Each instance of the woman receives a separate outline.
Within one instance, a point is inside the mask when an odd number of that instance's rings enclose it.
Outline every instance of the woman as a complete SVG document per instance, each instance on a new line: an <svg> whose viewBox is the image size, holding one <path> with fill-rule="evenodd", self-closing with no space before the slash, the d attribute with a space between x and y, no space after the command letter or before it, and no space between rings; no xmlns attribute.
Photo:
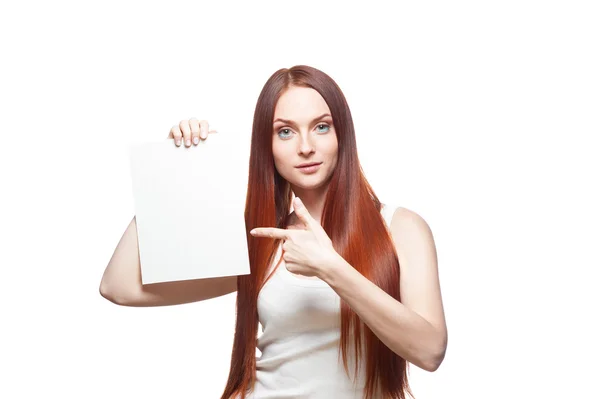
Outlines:
<svg viewBox="0 0 600 399"><path fill-rule="evenodd" d="M115 302L133 306L150 306L203 300L237 290L236 326L229 378L221 398L404 398L411 393L408 383L408 361L429 372L436 370L444 358L447 341L447 332L439 284L435 244L427 223L418 215L408 209L381 203L364 177L360 168L351 113L341 90L329 76L314 68L302 65L276 71L266 83L259 96L254 115L245 219L247 228L253 232L248 235L251 274L179 283L178 288L142 287L127 295L115 288L107 266L103 295ZM183 138L189 147L191 138L207 138L208 124L194 119L172 128L170 135L178 143ZM263 327L263 334L257 338L259 320ZM132 244L136 239L132 231L127 238ZM256 346L262 351L261 358L256 358ZM213 279L212 286L198 282Z"/></svg>

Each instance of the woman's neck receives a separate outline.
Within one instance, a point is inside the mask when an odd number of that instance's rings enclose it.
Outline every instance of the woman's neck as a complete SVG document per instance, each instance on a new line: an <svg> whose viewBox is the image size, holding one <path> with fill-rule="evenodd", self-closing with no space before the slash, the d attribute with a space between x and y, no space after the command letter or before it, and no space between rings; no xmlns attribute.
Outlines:
<svg viewBox="0 0 600 399"><path fill-rule="evenodd" d="M321 188L314 190L307 190L299 188L293 188L292 190L295 196L299 197L313 219L320 223L326 197L328 187L324 186L321 190ZM297 223L296 219L295 212L292 212L292 220ZM292 211L294 207L292 204Z"/></svg>

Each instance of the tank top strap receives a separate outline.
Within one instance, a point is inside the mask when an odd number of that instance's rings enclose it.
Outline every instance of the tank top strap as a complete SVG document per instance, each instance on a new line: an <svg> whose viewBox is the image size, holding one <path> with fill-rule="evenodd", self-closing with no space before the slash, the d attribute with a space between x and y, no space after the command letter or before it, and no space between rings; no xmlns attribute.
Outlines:
<svg viewBox="0 0 600 399"><path fill-rule="evenodd" d="M392 217L396 209L396 208L393 204L389 203L384 203L384 206L382 210L382 215L388 227L392 224L391 223Z"/></svg>

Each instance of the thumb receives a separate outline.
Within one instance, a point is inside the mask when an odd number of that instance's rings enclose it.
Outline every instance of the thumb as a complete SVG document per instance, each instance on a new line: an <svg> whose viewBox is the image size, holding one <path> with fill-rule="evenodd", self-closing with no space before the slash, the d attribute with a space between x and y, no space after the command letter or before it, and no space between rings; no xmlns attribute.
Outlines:
<svg viewBox="0 0 600 399"><path fill-rule="evenodd" d="M312 227L314 220L304 205L299 197L295 197L294 201L293 203L295 212L297 216L303 223L306 227Z"/></svg>

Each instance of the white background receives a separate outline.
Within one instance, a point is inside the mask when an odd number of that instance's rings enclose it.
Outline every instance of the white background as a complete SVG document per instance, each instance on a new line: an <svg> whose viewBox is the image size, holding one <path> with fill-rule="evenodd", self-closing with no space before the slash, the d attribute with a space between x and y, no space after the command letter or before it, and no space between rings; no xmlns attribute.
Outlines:
<svg viewBox="0 0 600 399"><path fill-rule="evenodd" d="M165 139L172 125L193 116L207 120L214 129L238 135L240 145L248 145L256 97L269 76L278 69L304 63L323 70L339 83L351 107L363 169L381 199L414 210L428 222L435 236L449 337L446 359L434 374L411 367L411 383L417 398L599 398L597 379L599 347L597 269L599 265L600 213L598 137L600 124L600 14L594 1L522 1L386 2L369 1L358 6L325 2L168 2L3 2L0 7L1 73L1 279L0 398L219 398L227 379L234 328L235 293L202 303L158 308L125 308L106 301L97 292L101 276L134 211L127 154L130 141Z"/></svg>

